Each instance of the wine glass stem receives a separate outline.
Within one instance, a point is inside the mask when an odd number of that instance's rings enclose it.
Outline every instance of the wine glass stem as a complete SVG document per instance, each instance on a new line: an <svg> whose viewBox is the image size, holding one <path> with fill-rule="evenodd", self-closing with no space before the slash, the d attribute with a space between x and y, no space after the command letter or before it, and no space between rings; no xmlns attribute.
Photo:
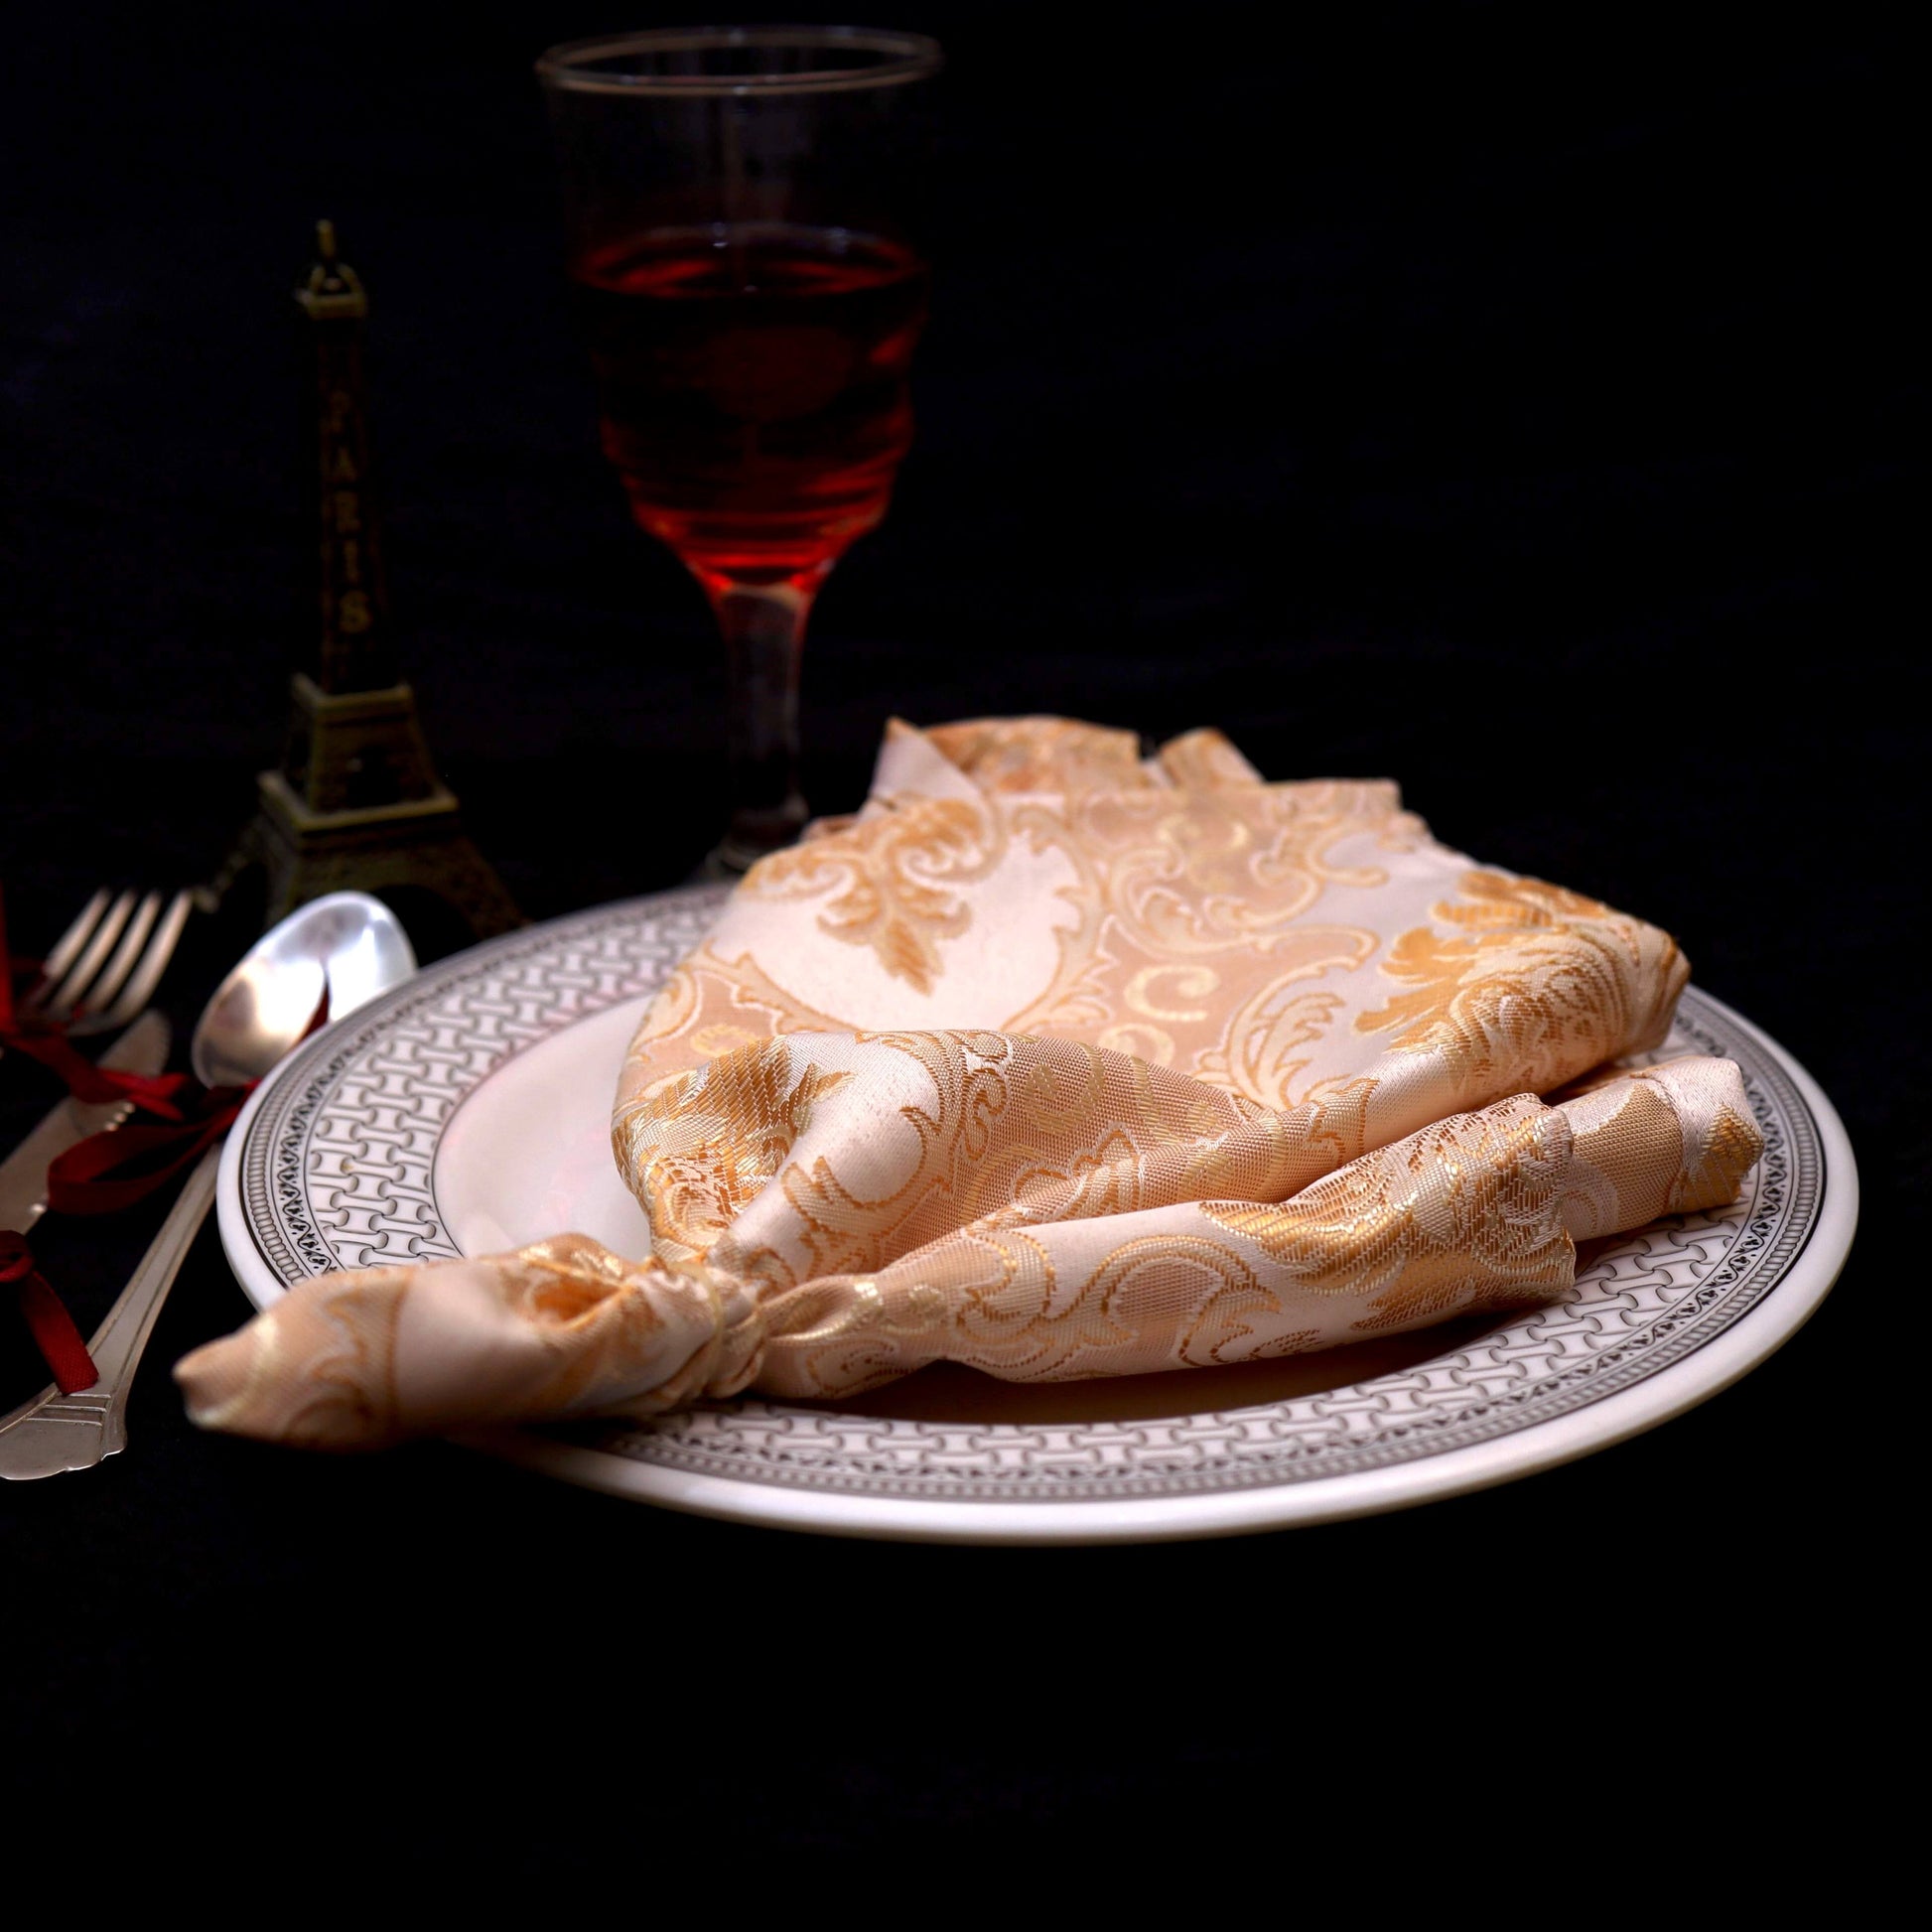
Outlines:
<svg viewBox="0 0 1932 1932"><path fill-rule="evenodd" d="M798 696L802 641L812 603L825 572L819 570L760 585L703 575L703 581L727 646L730 682L731 811L726 835L715 857L722 870L739 874L766 853L794 841L807 819L807 807L798 787Z"/></svg>

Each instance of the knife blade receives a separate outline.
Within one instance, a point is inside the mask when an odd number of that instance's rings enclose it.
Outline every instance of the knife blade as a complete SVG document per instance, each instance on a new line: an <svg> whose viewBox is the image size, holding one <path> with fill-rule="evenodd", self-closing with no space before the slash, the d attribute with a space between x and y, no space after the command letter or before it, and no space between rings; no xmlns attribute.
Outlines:
<svg viewBox="0 0 1932 1932"><path fill-rule="evenodd" d="M123 1099L86 1105L69 1097L56 1104L38 1125L0 1165L0 1227L25 1234L47 1209L47 1169L57 1157L91 1134L120 1126L133 1110L133 1102ZM166 1017L151 1011L137 1019L100 1057L99 1064L106 1069L148 1075L158 1074L166 1063L172 1033Z"/></svg>

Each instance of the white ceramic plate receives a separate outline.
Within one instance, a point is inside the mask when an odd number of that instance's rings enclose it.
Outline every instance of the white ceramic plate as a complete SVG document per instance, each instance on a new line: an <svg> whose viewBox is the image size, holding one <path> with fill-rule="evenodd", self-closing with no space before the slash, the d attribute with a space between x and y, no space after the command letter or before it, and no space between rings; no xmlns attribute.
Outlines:
<svg viewBox="0 0 1932 1932"><path fill-rule="evenodd" d="M1018 1387L945 1365L837 1408L747 1399L651 1423L497 1432L466 1440L572 1480L642 1500L746 1521L849 1534L997 1542L1133 1540L1261 1530L1394 1508L1525 1475L1646 1430L1715 1393L1772 1352L1822 1301L1849 1251L1857 1216L1857 1170L1837 1114L1800 1066L1737 1015L1692 988L1666 1052L1709 1051L1736 1059L1768 1148L1741 1200L1725 1212L1678 1217L1588 1253L1568 1301L1497 1324L1461 1324L1278 1362L1107 1381ZM218 1190L221 1240L244 1291L265 1309L297 1281L337 1268L491 1251L568 1229L628 1253L646 1250L646 1221L615 1172L608 1135L608 1102L624 1045L649 995L715 918L725 889L704 887L611 906L503 937L439 964L315 1036L259 1088L226 1146Z"/></svg>

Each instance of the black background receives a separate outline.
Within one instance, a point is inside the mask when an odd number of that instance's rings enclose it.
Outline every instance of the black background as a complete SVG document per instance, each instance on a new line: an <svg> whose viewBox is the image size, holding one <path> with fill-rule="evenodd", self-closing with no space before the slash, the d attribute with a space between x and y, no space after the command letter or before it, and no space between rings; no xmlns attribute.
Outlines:
<svg viewBox="0 0 1932 1932"><path fill-rule="evenodd" d="M694 1843L727 1816L761 1844L1070 1837L1281 1803L1313 1766L1441 1768L1482 1739L1588 1753L1643 1713L1693 1782L1720 1750L1828 1733L1882 1678L1894 1565L1867 1505L1885 1490L1883 1362L1911 1352L1904 1215L1925 1197L1920 626L1899 596L1915 486L1904 54L1884 16L1370 3L1334 10L1195 6L1167 18L995 4L897 14L947 41L944 214L933 318L918 364L919 440L888 522L838 569L807 652L808 790L820 810L856 804L885 719L1054 711L1166 734L1218 723L1272 775L1389 774L1451 845L1608 898L1677 932L1702 983L1788 1045L1839 1103L1862 1159L1865 1219L1839 1291L1789 1348L1703 1410L1574 1467L1417 1512L1226 1544L1020 1554L833 1543L669 1517L428 1448L346 1465L194 1435L162 1366L246 1313L209 1230L176 1290L134 1398L130 1450L103 1468L0 1494L0 1606L26 1785L98 1749L163 1789L195 1739L217 1766L189 1800L212 1837L351 1794L364 1833L451 1796L450 1843L487 1832L503 1872L567 1875L591 1844ZM0 856L16 947L43 947L93 884L206 878L250 809L307 617L292 286L323 212L372 290L375 426L395 612L434 747L478 836L533 917L678 882L717 830L722 675L697 591L624 520L568 326L533 56L550 41L643 21L546 4L380 8L49 6L8 32ZM84 1316L123 1279L154 1217L48 1226L37 1247ZM244 937L202 920L169 990L184 1024ZM0 1068L0 1125L22 1132L50 1091L17 1057Z"/></svg>

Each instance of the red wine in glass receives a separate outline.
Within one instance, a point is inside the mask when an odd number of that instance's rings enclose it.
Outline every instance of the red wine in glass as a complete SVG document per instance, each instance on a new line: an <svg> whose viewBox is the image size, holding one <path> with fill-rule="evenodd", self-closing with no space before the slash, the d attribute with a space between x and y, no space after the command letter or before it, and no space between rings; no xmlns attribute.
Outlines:
<svg viewBox="0 0 1932 1932"><path fill-rule="evenodd" d="M912 438L907 376L926 307L927 267L901 246L840 229L721 223L701 228L658 230L598 248L571 264L579 319L599 382L605 452L622 479L636 522L674 550L708 585L813 579L886 513L896 471Z"/></svg>
<svg viewBox="0 0 1932 1932"><path fill-rule="evenodd" d="M754 25L646 30L553 47L537 64L556 139L574 298L598 377L605 450L621 480L636 521L684 560L711 601L729 663L730 819L712 866L735 874L798 835L808 813L797 782L799 660L813 598L844 549L882 519L912 432L906 377L926 309L927 185L933 151L932 89L942 51L925 36L863 28Z"/></svg>

